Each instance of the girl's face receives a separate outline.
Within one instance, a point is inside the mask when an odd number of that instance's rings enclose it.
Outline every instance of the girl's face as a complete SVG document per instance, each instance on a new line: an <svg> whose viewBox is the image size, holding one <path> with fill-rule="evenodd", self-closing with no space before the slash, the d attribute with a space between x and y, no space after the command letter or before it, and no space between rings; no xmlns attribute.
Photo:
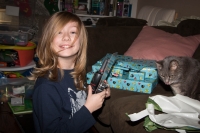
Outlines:
<svg viewBox="0 0 200 133"><path fill-rule="evenodd" d="M72 58L76 57L77 52L79 51L80 45L80 40L78 36L78 24L75 22L69 22L56 34L52 42L52 47L57 54L58 56L58 58Z"/></svg>

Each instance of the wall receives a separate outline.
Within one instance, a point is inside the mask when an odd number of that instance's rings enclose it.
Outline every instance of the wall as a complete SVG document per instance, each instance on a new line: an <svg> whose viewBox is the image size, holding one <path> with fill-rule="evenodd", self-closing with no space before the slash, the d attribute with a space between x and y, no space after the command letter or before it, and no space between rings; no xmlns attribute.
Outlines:
<svg viewBox="0 0 200 133"><path fill-rule="evenodd" d="M166 8L170 8L175 9L178 14L178 18L185 16L196 16L200 17L200 0L138 0L137 5L137 13L135 14L138 14L138 12L143 6L148 5L160 7ZM129 0L131 1L133 0Z"/></svg>
<svg viewBox="0 0 200 133"><path fill-rule="evenodd" d="M136 18L137 14L136 15L137 11L138 0L130 0L130 4L132 4L132 8L131 15L132 18Z"/></svg>

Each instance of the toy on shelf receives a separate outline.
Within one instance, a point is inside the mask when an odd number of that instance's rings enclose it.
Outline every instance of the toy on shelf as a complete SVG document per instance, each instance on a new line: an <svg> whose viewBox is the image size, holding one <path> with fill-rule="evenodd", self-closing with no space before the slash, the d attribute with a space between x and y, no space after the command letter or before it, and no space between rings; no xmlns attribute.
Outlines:
<svg viewBox="0 0 200 133"><path fill-rule="evenodd" d="M36 48L36 44L32 42L28 42L27 46L25 47L18 46L14 46L0 45L0 50L5 52L1 53L3 54L0 54L0 61L3 62L14 62L16 66L17 65L20 65L18 66L23 67L29 64L33 60L35 52L34 49ZM8 67L6 66L2 66L4 65L8 65L6 64L2 64L0 68L4 67Z"/></svg>

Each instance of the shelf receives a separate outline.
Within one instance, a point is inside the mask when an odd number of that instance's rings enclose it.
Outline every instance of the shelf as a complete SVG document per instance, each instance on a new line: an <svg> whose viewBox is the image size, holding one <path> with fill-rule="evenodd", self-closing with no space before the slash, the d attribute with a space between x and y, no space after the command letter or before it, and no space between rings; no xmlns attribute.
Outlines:
<svg viewBox="0 0 200 133"><path fill-rule="evenodd" d="M75 14L80 17L85 17L98 18L110 17L111 16L98 15L94 15L82 14Z"/></svg>
<svg viewBox="0 0 200 133"><path fill-rule="evenodd" d="M23 67L18 66L12 67L0 67L0 71L19 71L29 69L35 67L36 65L34 61L31 62L27 65Z"/></svg>
<svg viewBox="0 0 200 133"><path fill-rule="evenodd" d="M97 21L98 21L99 18L110 17L110 16L99 15L95 15L83 14L76 14L81 20L82 21L87 21L87 19L90 19L92 21L92 25L88 25L84 27L94 27L95 26Z"/></svg>

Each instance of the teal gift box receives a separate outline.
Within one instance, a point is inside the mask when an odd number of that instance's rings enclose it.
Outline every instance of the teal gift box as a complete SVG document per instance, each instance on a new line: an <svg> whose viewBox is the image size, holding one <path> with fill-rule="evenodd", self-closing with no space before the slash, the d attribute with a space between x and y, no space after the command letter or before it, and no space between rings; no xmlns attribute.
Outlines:
<svg viewBox="0 0 200 133"><path fill-rule="evenodd" d="M113 88L120 89L137 92L146 93L150 94L158 83L158 76L157 71L156 64L154 60L145 60L133 59L132 57L128 56L121 55L117 55L116 61L115 62L108 76L107 81L111 88L112 87ZM112 54L108 54L100 60L95 63L92 67L92 71L87 73L87 82L89 85L91 81L95 72L97 72L100 68L102 64L105 59L110 57L111 55Z"/></svg>
<svg viewBox="0 0 200 133"><path fill-rule="evenodd" d="M108 53L109 54L105 54L107 55L105 56L94 64L93 66L92 64L92 72L95 72L99 70L101 66L105 59L106 59L110 58L112 54ZM116 60L125 61L123 62L127 62L130 61L128 62L132 61L132 57L129 56L117 55ZM122 67L119 65L114 65L113 67L117 68L115 67L121 67L122 69L126 69L128 68Z"/></svg>
<svg viewBox="0 0 200 133"><path fill-rule="evenodd" d="M93 65L92 66L92 72L97 72L100 68L102 64L101 62L98 62Z"/></svg>
<svg viewBox="0 0 200 133"><path fill-rule="evenodd" d="M147 78L143 80L137 80L129 79L129 74L128 72L124 72L124 73L123 77L119 78L121 77L115 77L109 76L107 81L109 84L111 88L113 88L125 90L137 92L146 93L150 94L153 90L153 88L157 85L158 79L148 78Z"/></svg>
<svg viewBox="0 0 200 133"><path fill-rule="evenodd" d="M119 65L115 65L112 67L111 76L119 77L119 78L123 76L125 71L129 71L129 69L123 67L117 66Z"/></svg>
<svg viewBox="0 0 200 133"><path fill-rule="evenodd" d="M86 75L87 80L87 84L90 84L92 79L94 75L94 72L90 71L92 72L88 72Z"/></svg>
<svg viewBox="0 0 200 133"><path fill-rule="evenodd" d="M137 80L144 80L145 78L145 72L143 72L133 71L135 70L131 71L128 73L128 79Z"/></svg>
<svg viewBox="0 0 200 133"><path fill-rule="evenodd" d="M128 68L130 70L129 75L129 79L142 80L144 80L146 78L151 78L156 79L158 78L156 64L154 60L145 60L135 59L130 60L132 61L128 61L118 60L116 61L116 65L126 68Z"/></svg>
<svg viewBox="0 0 200 133"><path fill-rule="evenodd" d="M131 56L117 55L116 57L116 61L124 61L129 62L133 60ZM108 53L109 54L105 54L107 55L105 56L101 59L98 61L96 62L101 65L102 65L102 61L103 63L105 59L110 58L112 54Z"/></svg>

